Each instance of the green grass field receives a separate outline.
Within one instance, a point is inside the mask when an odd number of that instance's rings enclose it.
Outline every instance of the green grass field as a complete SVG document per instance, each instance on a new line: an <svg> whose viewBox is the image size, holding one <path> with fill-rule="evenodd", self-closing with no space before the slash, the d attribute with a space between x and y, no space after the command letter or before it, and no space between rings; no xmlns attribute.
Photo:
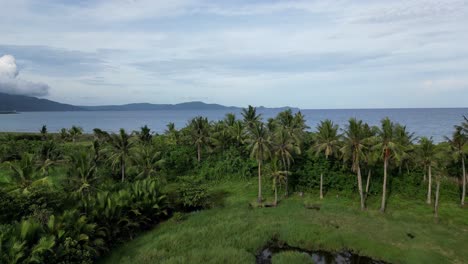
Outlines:
<svg viewBox="0 0 468 264"><path fill-rule="evenodd" d="M440 212L440 221L435 223L432 213L432 208L421 201L410 201L394 196L390 198L387 211L384 215L377 211L380 201L379 197L371 197L368 203L369 209L363 212L359 210L358 200L351 197L343 197L328 193L324 200L320 201L317 194L306 194L303 198L295 194L280 203L277 208L250 208L249 203L255 200L257 185L253 182L230 182L217 185L213 189L227 191L224 206L208 210L190 213L185 220L179 222L171 220L161 224L153 230L146 233L112 251L101 263L254 263L256 253L269 241L275 237L289 245L311 250L321 249L331 251L350 249L359 254L394 263L468 263L468 211L457 206L456 202L442 201ZM303 255L290 252L283 252L273 256L272 263L310 263L310 260ZM305 209L304 204L321 204L321 211ZM271 191L264 189L271 199Z"/></svg>

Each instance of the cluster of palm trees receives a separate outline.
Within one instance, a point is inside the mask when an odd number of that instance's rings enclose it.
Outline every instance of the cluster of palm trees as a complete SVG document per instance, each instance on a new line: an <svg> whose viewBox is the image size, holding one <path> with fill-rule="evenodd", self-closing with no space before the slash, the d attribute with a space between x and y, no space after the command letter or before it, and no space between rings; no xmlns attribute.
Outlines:
<svg viewBox="0 0 468 264"><path fill-rule="evenodd" d="M432 138L422 137L418 138L403 125L393 122L388 118L384 118L379 126L372 126L355 118L351 118L345 128L341 129L330 120L322 120L312 134L312 146L307 150L324 156L327 161L332 157L350 165L351 170L356 174L361 209L365 210L372 172L378 168L383 168L382 196L380 210L384 213L387 203L389 172L389 168L409 169L411 167L423 167L425 182L427 174L427 203L432 203L433 198L433 173L435 173L436 188L435 201L438 202L440 181L448 176L448 166L454 162L460 163L462 192L460 202L463 207L465 201L466 191L465 155L468 151L467 120L457 127L451 138L446 137L446 142L435 144ZM303 149L307 126L304 117L300 112L293 114L290 109L279 113L277 117L268 119L266 123L262 122L262 115L258 114L256 108L250 106L242 111L243 120L237 120L234 114L228 114L225 119L211 124L205 117L195 117L186 128L191 136L191 140L197 149L197 159L200 163L203 148L214 149L221 149L234 142L238 146L244 145L250 152L250 158L257 160L258 178L258 203L263 202L262 191L262 172L268 160L274 169L271 173L274 188L284 184L286 191L285 196L288 196L288 176L294 157L300 154ZM323 185L325 169L320 172L320 200L324 197ZM165 134L174 136L177 132L172 123ZM367 179L364 184L362 170L367 171Z"/></svg>

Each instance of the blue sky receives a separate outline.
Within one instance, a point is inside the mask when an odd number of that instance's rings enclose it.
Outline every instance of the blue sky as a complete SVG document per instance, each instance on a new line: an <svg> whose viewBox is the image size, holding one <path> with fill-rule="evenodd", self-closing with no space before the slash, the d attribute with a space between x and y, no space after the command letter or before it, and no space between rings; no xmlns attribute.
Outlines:
<svg viewBox="0 0 468 264"><path fill-rule="evenodd" d="M139 102L162 103L175 103L194 100L231 105L297 106L303 108L464 107L468 107L468 0L348 1L285 1L124 0L106 1L0 0L0 91L15 93L40 95L45 98L80 105L115 104Z"/></svg>

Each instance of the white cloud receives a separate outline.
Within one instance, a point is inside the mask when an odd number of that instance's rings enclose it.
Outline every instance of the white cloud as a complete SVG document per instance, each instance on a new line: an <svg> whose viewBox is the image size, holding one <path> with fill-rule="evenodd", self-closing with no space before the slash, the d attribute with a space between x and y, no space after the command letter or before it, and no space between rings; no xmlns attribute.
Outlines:
<svg viewBox="0 0 468 264"><path fill-rule="evenodd" d="M1 57L0 58L0 78L14 78L18 75L18 71L15 58L11 55L5 55Z"/></svg>
<svg viewBox="0 0 468 264"><path fill-rule="evenodd" d="M48 94L49 90L49 86L46 84L33 82L17 78L19 71L16 62L15 58L11 55L5 55L0 58L0 92L2 93L23 95L38 96L44 96Z"/></svg>

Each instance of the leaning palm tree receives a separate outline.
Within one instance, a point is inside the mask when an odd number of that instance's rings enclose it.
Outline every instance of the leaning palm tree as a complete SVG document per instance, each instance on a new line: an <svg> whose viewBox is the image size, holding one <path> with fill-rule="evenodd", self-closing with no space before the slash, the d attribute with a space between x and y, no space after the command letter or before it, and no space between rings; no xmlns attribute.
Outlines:
<svg viewBox="0 0 468 264"><path fill-rule="evenodd" d="M456 161L461 161L462 171L462 187L461 206L464 206L465 202L466 190L466 180L465 163L465 159L466 149L468 145L468 137L462 133L462 127L456 126L453 135L452 133L452 138L444 137L449 142L453 156Z"/></svg>
<svg viewBox="0 0 468 264"><path fill-rule="evenodd" d="M347 128L344 133L344 144L340 150L343 155L343 158L345 161L350 160L352 164L352 171L356 173L357 177L360 200L361 210L365 209L364 197L363 193L361 171L361 161L364 157L364 152L366 148L363 142L365 140L364 127L362 120L356 120L355 118L351 118L348 123Z"/></svg>
<svg viewBox="0 0 468 264"><path fill-rule="evenodd" d="M69 131L68 130L70 137L71 135L72 141L73 142L75 142L77 137L83 133L83 129L80 127L74 126L73 125Z"/></svg>
<svg viewBox="0 0 468 264"><path fill-rule="evenodd" d="M323 153L328 161L328 156L335 155L339 151L340 147L340 136L338 132L338 125L335 125L331 120L327 119L321 122L317 127L317 132L315 135L315 143L312 147L312 149L316 154L317 156ZM323 199L323 170L320 176L320 199Z"/></svg>
<svg viewBox="0 0 468 264"><path fill-rule="evenodd" d="M419 141L419 145L417 149L417 154L421 160L421 161L424 165L425 168L427 168L428 176L428 185L427 198L426 200L427 204L431 204L432 197L431 193L432 189L432 168L435 162L436 148L433 142L432 138L422 137L421 137Z"/></svg>
<svg viewBox="0 0 468 264"><path fill-rule="evenodd" d="M119 134L111 134L109 138L109 147L108 145L109 158L112 163L113 167L119 166L121 171L121 179L123 183L125 179L126 164L131 154L131 152L134 145L135 144L130 135L126 133L125 129L120 129Z"/></svg>
<svg viewBox="0 0 468 264"><path fill-rule="evenodd" d="M250 128L254 126L254 124L260 121L261 121L261 114L257 114L257 109L254 107L250 105L249 105L247 109L242 109L242 114L244 122L246 125L246 126Z"/></svg>
<svg viewBox="0 0 468 264"><path fill-rule="evenodd" d="M208 144L209 143L210 135L210 125L207 118L199 116L194 118L190 121L189 128L189 129L193 144L196 145L197 149L197 159L199 163L201 160L201 155L202 147Z"/></svg>
<svg viewBox="0 0 468 264"><path fill-rule="evenodd" d="M392 159L399 160L400 154L402 147L398 143L395 136L395 126L393 122L392 123L388 117L381 121L381 127L379 131L377 136L378 142L373 148L380 150L381 154L384 164L384 177L383 182L382 195L381 206L380 211L384 213L386 205L387 179L387 173L389 162Z"/></svg>
<svg viewBox="0 0 468 264"><path fill-rule="evenodd" d="M273 142L272 142L274 154L280 160L282 164L283 170L286 174L285 185L285 195L287 196L289 195L288 188L288 172L292 162L294 162L293 154L300 154L301 152L300 148L296 145L294 140L290 133L284 128L280 128L273 136Z"/></svg>
<svg viewBox="0 0 468 264"><path fill-rule="evenodd" d="M251 152L250 157L256 159L258 164L258 203L262 203L262 166L263 162L269 158L271 154L271 145L269 136L265 127L263 123L254 123L249 129L249 136L248 141Z"/></svg>

